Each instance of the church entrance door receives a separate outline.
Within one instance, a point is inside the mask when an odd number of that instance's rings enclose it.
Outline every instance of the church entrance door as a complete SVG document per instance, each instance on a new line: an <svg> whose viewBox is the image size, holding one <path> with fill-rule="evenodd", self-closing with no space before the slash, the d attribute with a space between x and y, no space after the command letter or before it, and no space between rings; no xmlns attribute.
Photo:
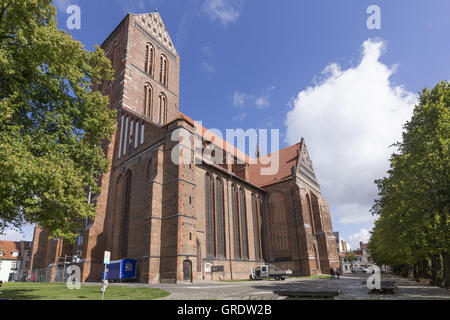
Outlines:
<svg viewBox="0 0 450 320"><path fill-rule="evenodd" d="M192 262L189 260L185 260L183 263L183 280L186 281L192 282Z"/></svg>

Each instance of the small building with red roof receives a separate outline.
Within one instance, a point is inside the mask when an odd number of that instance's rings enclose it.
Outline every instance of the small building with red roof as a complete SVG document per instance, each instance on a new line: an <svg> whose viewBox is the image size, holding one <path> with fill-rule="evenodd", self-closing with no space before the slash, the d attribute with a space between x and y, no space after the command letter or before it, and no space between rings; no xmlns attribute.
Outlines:
<svg viewBox="0 0 450 320"><path fill-rule="evenodd" d="M8 241L0 240L0 281L6 282L20 280L22 275L26 276L26 272L30 266L31 256L31 242L25 241Z"/></svg>

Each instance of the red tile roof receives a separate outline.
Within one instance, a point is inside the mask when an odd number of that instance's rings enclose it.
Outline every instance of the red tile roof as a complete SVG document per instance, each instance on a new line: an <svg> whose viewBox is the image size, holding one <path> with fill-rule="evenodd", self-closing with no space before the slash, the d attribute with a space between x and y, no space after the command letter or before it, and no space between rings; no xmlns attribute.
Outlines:
<svg viewBox="0 0 450 320"><path fill-rule="evenodd" d="M303 144L303 138L301 142L257 159L252 158L223 139L182 113L180 111L176 120L183 120L196 127L196 133L206 141L210 142L222 149L232 154L237 158L249 164L249 182L256 186L261 187L266 186L290 179L292 176L291 168L297 164L298 156L300 153L300 149ZM270 162L267 166L265 160L273 159L273 157L279 157L279 167L277 173L270 175L261 175L261 168L270 168Z"/></svg>
<svg viewBox="0 0 450 320"><path fill-rule="evenodd" d="M254 159L252 158L226 141L198 123L192 120L191 118L180 112L178 114L177 120L183 120L196 127L196 133L200 136L206 141L208 141L212 143L223 150L228 152L232 154L237 158L248 163Z"/></svg>
<svg viewBox="0 0 450 320"><path fill-rule="evenodd" d="M20 242L8 241L0 241L0 250L4 252L2 256L0 256L0 260L18 260L20 259ZM11 254L16 250L19 254L16 258Z"/></svg>
<svg viewBox="0 0 450 320"><path fill-rule="evenodd" d="M273 184L281 182L292 178L292 173L291 168L297 164L298 157L302 143L303 142L293 145L258 159L258 163L249 165L250 182L255 185L259 187L267 186ZM279 157L279 168L276 174L270 175L262 175L262 168L270 168L270 162L267 166L264 161L274 157Z"/></svg>
<svg viewBox="0 0 450 320"><path fill-rule="evenodd" d="M189 117L186 115L180 112L178 112L178 116L177 116L176 120L184 120L192 125L194 125L195 122Z"/></svg>

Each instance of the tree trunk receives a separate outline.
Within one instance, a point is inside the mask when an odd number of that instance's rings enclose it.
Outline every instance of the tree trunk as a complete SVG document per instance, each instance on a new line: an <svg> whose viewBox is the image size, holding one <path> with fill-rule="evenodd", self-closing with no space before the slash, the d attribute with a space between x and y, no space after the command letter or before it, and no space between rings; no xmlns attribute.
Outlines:
<svg viewBox="0 0 450 320"><path fill-rule="evenodd" d="M402 276L402 277L407 278L409 278L411 273L411 266L407 264L403 264L401 267L400 271Z"/></svg>
<svg viewBox="0 0 450 320"><path fill-rule="evenodd" d="M416 262L413 266L413 277L415 281L419 282L419 264L417 263Z"/></svg>
<svg viewBox="0 0 450 320"><path fill-rule="evenodd" d="M442 280L441 278L442 274L442 270L441 259L440 255L432 255L430 256L431 262L431 266L432 278L429 284L437 286L441 285Z"/></svg>
<svg viewBox="0 0 450 320"><path fill-rule="evenodd" d="M444 264L444 265L443 286L448 289L450 288L450 253L448 252L442 252L442 256Z"/></svg>
<svg viewBox="0 0 450 320"><path fill-rule="evenodd" d="M419 277L424 278L424 279L429 278L429 274L428 273L429 267L428 260L424 260L419 263Z"/></svg>

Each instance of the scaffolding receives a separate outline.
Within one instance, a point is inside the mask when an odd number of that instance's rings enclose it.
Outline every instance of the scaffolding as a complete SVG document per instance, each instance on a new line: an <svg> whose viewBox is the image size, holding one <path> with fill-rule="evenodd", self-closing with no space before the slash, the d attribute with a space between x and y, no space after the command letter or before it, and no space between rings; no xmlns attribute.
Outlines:
<svg viewBox="0 0 450 320"><path fill-rule="evenodd" d="M76 264L78 257L74 256L69 256L65 255L56 259L56 263L48 266L47 268L35 269L15 273L13 277L10 281L21 282L51 283L65 283L70 276L67 272L67 268L71 265Z"/></svg>

